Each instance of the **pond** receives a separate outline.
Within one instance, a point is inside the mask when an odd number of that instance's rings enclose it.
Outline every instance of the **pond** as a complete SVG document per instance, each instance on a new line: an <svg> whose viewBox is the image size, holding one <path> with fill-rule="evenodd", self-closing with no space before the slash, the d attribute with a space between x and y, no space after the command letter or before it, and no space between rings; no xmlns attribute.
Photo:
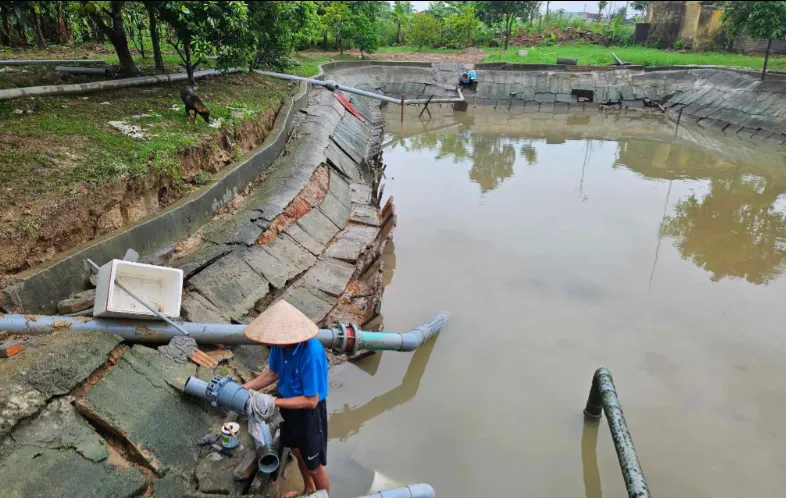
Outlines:
<svg viewBox="0 0 786 498"><path fill-rule="evenodd" d="M429 482L441 497L548 496L624 497L626 492L606 422L585 424L582 413L593 371L601 365L611 369L652 496L730 497L779 495L786 484L786 434L782 422L786 407L786 343L784 336L786 285L786 155L776 149L695 127L679 127L661 117L638 113L532 114L473 110L465 114L439 108L424 122L410 111L401 125L397 108L386 115L386 193L394 197L399 222L385 259L389 278L383 309L387 331L405 331L445 308L452 316L442 335L413 354L386 353L335 368L331 373L329 467L335 496L363 496L371 486Z"/></svg>

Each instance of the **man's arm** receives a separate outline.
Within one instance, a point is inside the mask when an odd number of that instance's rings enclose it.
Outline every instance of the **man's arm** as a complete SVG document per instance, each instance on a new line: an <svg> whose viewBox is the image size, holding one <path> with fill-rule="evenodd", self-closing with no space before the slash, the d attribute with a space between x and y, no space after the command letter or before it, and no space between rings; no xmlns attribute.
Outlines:
<svg viewBox="0 0 786 498"><path fill-rule="evenodd" d="M260 390L272 384L278 380L279 374L268 368L260 375L254 379L242 385L243 388L254 390Z"/></svg>
<svg viewBox="0 0 786 498"><path fill-rule="evenodd" d="M275 406L280 408L295 409L315 409L319 401L319 393L312 396L298 396L290 398L275 398Z"/></svg>

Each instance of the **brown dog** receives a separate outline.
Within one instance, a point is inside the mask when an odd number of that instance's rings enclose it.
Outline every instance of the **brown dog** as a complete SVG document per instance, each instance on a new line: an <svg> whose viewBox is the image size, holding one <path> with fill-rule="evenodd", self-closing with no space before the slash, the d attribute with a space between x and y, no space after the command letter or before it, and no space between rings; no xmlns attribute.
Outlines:
<svg viewBox="0 0 786 498"><path fill-rule="evenodd" d="M181 88L181 99L184 103L187 117L187 122L190 123L192 115L194 123L196 125L197 115L202 116L205 122L209 123L209 110L195 93L194 89L190 84Z"/></svg>

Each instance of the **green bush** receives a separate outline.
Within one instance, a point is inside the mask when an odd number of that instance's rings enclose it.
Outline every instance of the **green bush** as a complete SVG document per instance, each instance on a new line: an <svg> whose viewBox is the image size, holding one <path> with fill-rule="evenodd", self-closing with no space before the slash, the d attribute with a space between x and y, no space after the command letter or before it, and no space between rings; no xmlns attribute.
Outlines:
<svg viewBox="0 0 786 498"><path fill-rule="evenodd" d="M684 49L686 43L684 39L680 38L680 39L675 41L672 47L676 50L680 50Z"/></svg>

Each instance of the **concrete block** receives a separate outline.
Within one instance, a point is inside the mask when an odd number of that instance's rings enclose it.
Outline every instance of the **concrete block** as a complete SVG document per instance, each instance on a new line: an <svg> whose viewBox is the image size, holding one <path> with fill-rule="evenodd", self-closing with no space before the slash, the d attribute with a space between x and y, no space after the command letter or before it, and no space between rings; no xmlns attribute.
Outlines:
<svg viewBox="0 0 786 498"><path fill-rule="evenodd" d="M263 275L266 280L275 287L279 289L283 289L288 281L303 271L286 259L281 260L272 255L264 246L259 246L255 245L239 252L247 264L258 273Z"/></svg>
<svg viewBox="0 0 786 498"><path fill-rule="evenodd" d="M239 252L234 252L221 259L193 277L187 284L197 291L220 310L222 315L228 315L234 318L238 319L247 313L256 303L270 292L268 281L251 268Z"/></svg>
<svg viewBox="0 0 786 498"><path fill-rule="evenodd" d="M760 141L764 141L772 135L774 134L770 131L762 129L763 130L759 130L754 134L752 135L752 139Z"/></svg>
<svg viewBox="0 0 786 498"><path fill-rule="evenodd" d="M577 101L576 96L571 95L567 93L561 93L556 95L556 99L555 97L556 102L571 103L576 103Z"/></svg>
<svg viewBox="0 0 786 498"><path fill-rule="evenodd" d="M744 128L743 127L735 125L730 125L722 131L726 134L731 135L735 135L740 131Z"/></svg>
<svg viewBox="0 0 786 498"><path fill-rule="evenodd" d="M373 242L379 230L378 228L364 225L354 225L348 227L338 235L336 242L329 246L325 255L335 258L354 263L366 247Z"/></svg>
<svg viewBox="0 0 786 498"><path fill-rule="evenodd" d="M71 298L58 302L58 312L61 314L67 314L74 313L85 310L92 307L94 303L96 293L95 289L91 289L76 294Z"/></svg>
<svg viewBox="0 0 786 498"><path fill-rule="evenodd" d="M552 103L541 103L539 110L540 113L553 113L554 109L554 104Z"/></svg>
<svg viewBox="0 0 786 498"><path fill-rule="evenodd" d="M298 244L307 250L315 256L319 255L325 250L325 245L319 242L306 232L296 223L289 226L285 229L284 233L293 239Z"/></svg>
<svg viewBox="0 0 786 498"><path fill-rule="evenodd" d="M737 136L741 137L742 138L751 138L757 131L757 130L749 128L743 128L737 132Z"/></svg>
<svg viewBox="0 0 786 498"><path fill-rule="evenodd" d="M367 205L371 203L371 187L367 185L357 183L353 183L350 185L351 195L351 201L354 203Z"/></svg>
<svg viewBox="0 0 786 498"><path fill-rule="evenodd" d="M623 100L622 103L623 108L636 109L643 109L644 107L643 101L639 100Z"/></svg>
<svg viewBox="0 0 786 498"><path fill-rule="evenodd" d="M558 113L566 113L568 109L568 104L566 103L555 103L553 106L553 112Z"/></svg>
<svg viewBox="0 0 786 498"><path fill-rule="evenodd" d="M556 95L552 93L536 93L535 96L535 100L536 102L545 103L552 103L556 101Z"/></svg>
<svg viewBox="0 0 786 498"><path fill-rule="evenodd" d="M321 290L331 295L336 296L341 294L349 281L354 271L354 265L348 264L333 258L327 258L320 261L305 274L303 278L303 283Z"/></svg>
<svg viewBox="0 0 786 498"><path fill-rule="evenodd" d="M319 206L320 211L328 217L339 229L343 229L345 227L350 214L350 206L339 201L331 192L327 192L327 193Z"/></svg>
<svg viewBox="0 0 786 498"><path fill-rule="evenodd" d="M329 184L329 192L335 196L337 200L346 206L351 207L351 193L349 183L337 175L331 173Z"/></svg>
<svg viewBox="0 0 786 498"><path fill-rule="evenodd" d="M285 300L297 308L310 319L316 323L320 322L333 308L336 303L336 298L332 297L316 288L302 284L290 288L282 295L282 299Z"/></svg>
<svg viewBox="0 0 786 498"><path fill-rule="evenodd" d="M339 229L332 221L319 210L313 208L311 211L299 219L296 224L319 243L325 245L338 233Z"/></svg>
<svg viewBox="0 0 786 498"><path fill-rule="evenodd" d="M277 259L284 262L288 262L297 268L299 272L303 272L315 264L317 258L306 249L285 233L281 234L263 247L267 252Z"/></svg>
<svg viewBox="0 0 786 498"><path fill-rule="evenodd" d="M223 315L221 310L203 296L197 292L191 292L183 298L181 305L181 316L193 322L204 323L227 323L230 321L227 317Z"/></svg>
<svg viewBox="0 0 786 498"><path fill-rule="evenodd" d="M538 111L540 107L540 103L538 102L526 102L524 107L525 111L530 112L536 112Z"/></svg>
<svg viewBox="0 0 786 498"><path fill-rule="evenodd" d="M521 57L525 57L528 55L528 51L524 49L522 49L518 51L518 56Z"/></svg>

